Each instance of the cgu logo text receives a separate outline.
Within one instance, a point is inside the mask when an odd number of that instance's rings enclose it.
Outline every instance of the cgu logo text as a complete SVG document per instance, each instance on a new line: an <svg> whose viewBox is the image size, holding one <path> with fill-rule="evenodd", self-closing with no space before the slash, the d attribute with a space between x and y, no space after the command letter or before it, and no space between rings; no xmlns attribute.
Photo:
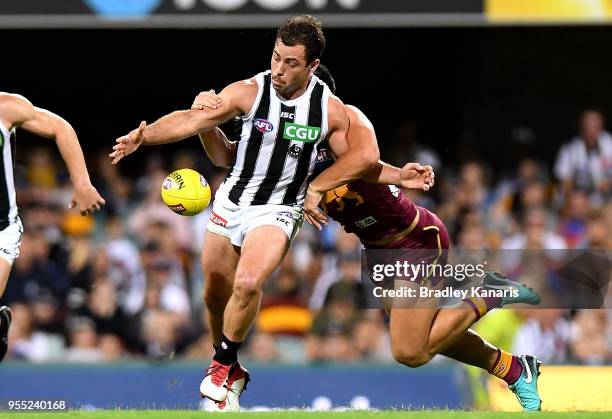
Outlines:
<svg viewBox="0 0 612 419"><path fill-rule="evenodd" d="M306 142L314 142L318 140L320 135L320 127L306 126L287 122L284 126L283 137L288 140L292 140Z"/></svg>
<svg viewBox="0 0 612 419"><path fill-rule="evenodd" d="M215 10L224 12L237 10L249 3L253 3L262 8L269 11L278 11L288 9L302 2L308 9L317 10L324 9L330 3L334 2L343 9L354 9L359 7L361 0L173 0L174 4L179 8L183 10L187 10L195 7L197 3L201 3Z"/></svg>

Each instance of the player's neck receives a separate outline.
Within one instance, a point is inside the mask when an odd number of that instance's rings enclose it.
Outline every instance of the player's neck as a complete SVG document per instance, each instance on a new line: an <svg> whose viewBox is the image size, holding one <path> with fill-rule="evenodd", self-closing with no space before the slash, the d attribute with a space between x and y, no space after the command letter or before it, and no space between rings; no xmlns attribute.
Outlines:
<svg viewBox="0 0 612 419"><path fill-rule="evenodd" d="M307 81L301 86L296 90L292 92L287 92L284 94L279 94L283 99L287 100L291 100L296 99L303 95L306 91L310 85L311 77L309 77Z"/></svg>

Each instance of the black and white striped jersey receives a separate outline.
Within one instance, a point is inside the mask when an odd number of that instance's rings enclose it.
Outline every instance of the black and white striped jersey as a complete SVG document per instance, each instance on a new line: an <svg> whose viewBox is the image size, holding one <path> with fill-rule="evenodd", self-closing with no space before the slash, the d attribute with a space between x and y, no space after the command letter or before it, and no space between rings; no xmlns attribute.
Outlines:
<svg viewBox="0 0 612 419"><path fill-rule="evenodd" d="M0 194L0 230L4 230L10 224L16 221L18 213L16 201L16 196L14 180L14 156L16 133L16 128L9 130L0 121L0 147L2 154L0 161Z"/></svg>
<svg viewBox="0 0 612 419"><path fill-rule="evenodd" d="M317 154L317 146L328 135L328 103L331 93L327 85L315 76L312 76L307 89L300 97L290 100L286 100L278 95L271 84L271 71L266 71L255 76L258 86L258 94L251 110L241 118L241 130L236 159L234 166L218 192L218 196L225 196L236 205L262 205L267 204L290 205L303 205L308 179L313 170Z"/></svg>

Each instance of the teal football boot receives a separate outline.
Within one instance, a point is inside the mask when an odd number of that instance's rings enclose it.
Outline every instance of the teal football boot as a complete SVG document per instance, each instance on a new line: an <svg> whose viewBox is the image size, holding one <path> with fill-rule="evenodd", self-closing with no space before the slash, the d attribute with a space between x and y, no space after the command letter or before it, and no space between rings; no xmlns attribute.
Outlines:
<svg viewBox="0 0 612 419"><path fill-rule="evenodd" d="M537 384L538 378L540 374L539 370L541 363L535 356L528 355L524 356L520 356L519 359L523 367L523 371L521 375L514 384L509 385L509 389L515 394L524 412L533 411L540 411L542 402L539 396Z"/></svg>
<svg viewBox="0 0 612 419"><path fill-rule="evenodd" d="M487 290L500 290L505 291L501 299L501 307L511 304L523 303L531 305L537 305L541 302L540 297L532 288L509 279L504 275L498 272L487 272L483 281L483 288Z"/></svg>

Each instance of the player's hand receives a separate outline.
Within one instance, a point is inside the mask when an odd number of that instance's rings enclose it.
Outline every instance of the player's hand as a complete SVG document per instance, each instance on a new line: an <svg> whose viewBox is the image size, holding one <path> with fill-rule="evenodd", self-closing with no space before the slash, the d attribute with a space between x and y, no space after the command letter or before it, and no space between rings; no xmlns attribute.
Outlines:
<svg viewBox="0 0 612 419"><path fill-rule="evenodd" d="M304 205L304 214L305 218L311 225L315 226L318 230L322 230L322 226L327 224L327 217L325 213L318 207L324 194L316 190L309 185L306 195Z"/></svg>
<svg viewBox="0 0 612 419"><path fill-rule="evenodd" d="M76 187L69 208L77 208L83 216L91 213L95 210L100 210L101 206L105 204L105 200L101 196L93 185L90 184L82 187Z"/></svg>
<svg viewBox="0 0 612 419"><path fill-rule="evenodd" d="M217 109L222 106L223 102L221 98L217 95L213 89L206 92L199 93L192 104L191 109L196 110L202 110L206 108Z"/></svg>
<svg viewBox="0 0 612 419"><path fill-rule="evenodd" d="M115 164L121 160L124 157L136 151L141 144L144 138L143 133L146 126L146 122L142 121L137 129L133 130L127 135L118 138L116 141L117 145L113 146L113 152L108 155L113 159L111 163Z"/></svg>
<svg viewBox="0 0 612 419"><path fill-rule="evenodd" d="M435 183L435 174L433 169L430 165L423 166L418 163L407 163L401 170L400 175L401 187L408 189L419 189L427 192Z"/></svg>

